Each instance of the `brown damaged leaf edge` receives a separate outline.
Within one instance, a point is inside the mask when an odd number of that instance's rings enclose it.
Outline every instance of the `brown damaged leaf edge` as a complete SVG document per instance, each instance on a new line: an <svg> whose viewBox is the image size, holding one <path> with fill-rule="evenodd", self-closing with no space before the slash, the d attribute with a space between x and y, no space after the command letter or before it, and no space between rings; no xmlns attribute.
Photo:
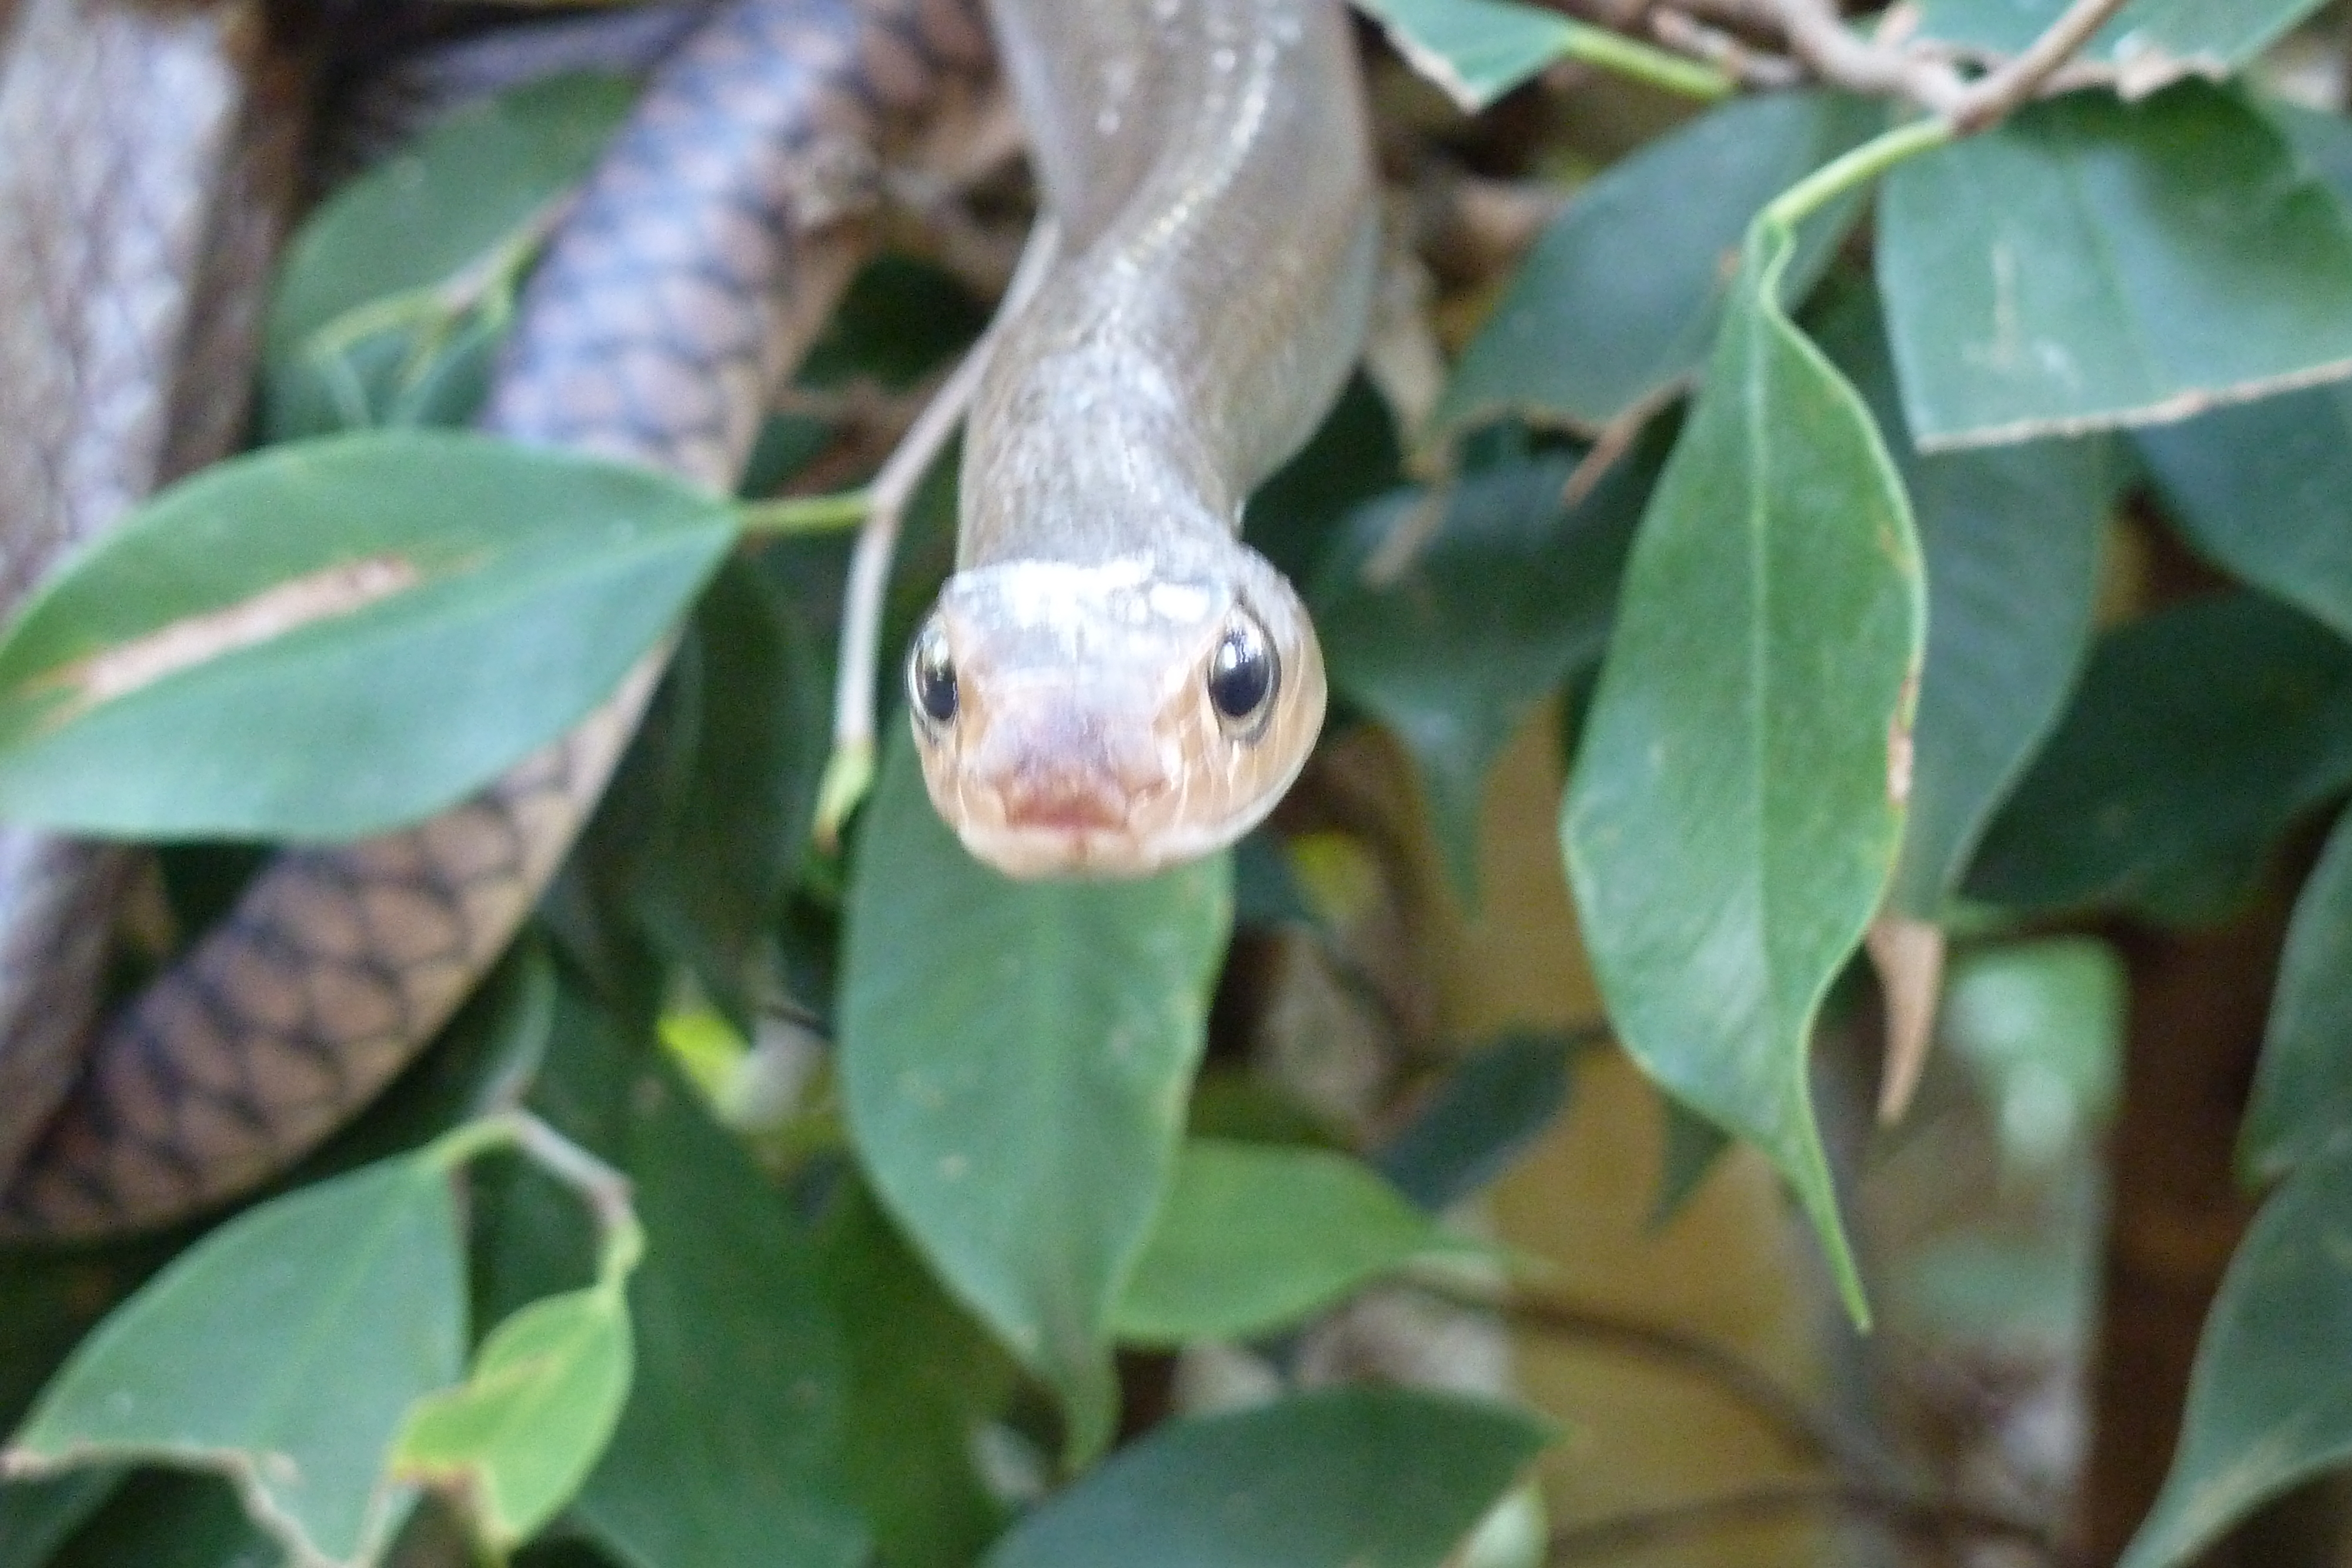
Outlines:
<svg viewBox="0 0 2352 1568"><path fill-rule="evenodd" d="M44 716L44 727L54 729L86 713L182 672L325 621L347 617L421 584L426 578L413 562L400 556L383 555L336 565L282 582L232 605L175 621L159 629L35 677L24 689L39 693L64 687L67 698Z"/></svg>

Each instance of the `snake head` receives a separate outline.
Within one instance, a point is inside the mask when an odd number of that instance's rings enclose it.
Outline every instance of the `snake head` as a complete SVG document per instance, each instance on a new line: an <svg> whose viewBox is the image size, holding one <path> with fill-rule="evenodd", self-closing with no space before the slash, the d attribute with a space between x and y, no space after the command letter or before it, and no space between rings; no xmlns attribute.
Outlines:
<svg viewBox="0 0 2352 1568"><path fill-rule="evenodd" d="M908 669L909 712L931 800L973 856L1013 877L1141 875L1229 845L1268 813L1303 766L1318 732L1327 699L1322 659L1305 610L1287 583L1259 558L1236 549L1236 571L1162 576L1148 559L1122 559L1091 566L1020 559L966 570L951 579L912 646Z"/></svg>

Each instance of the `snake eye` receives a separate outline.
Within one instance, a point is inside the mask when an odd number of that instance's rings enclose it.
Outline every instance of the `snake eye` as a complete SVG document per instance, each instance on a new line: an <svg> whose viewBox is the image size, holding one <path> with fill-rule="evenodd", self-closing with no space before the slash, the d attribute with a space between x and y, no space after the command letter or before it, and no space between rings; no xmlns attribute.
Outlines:
<svg viewBox="0 0 2352 1568"><path fill-rule="evenodd" d="M1230 727L1261 725L1279 683L1278 663L1266 634L1257 622L1245 614L1236 614L1219 640L1207 665L1207 686L1212 704Z"/></svg>
<svg viewBox="0 0 2352 1568"><path fill-rule="evenodd" d="M908 665L908 697L931 729L942 728L953 722L959 708L958 684L944 629L934 620L917 636Z"/></svg>

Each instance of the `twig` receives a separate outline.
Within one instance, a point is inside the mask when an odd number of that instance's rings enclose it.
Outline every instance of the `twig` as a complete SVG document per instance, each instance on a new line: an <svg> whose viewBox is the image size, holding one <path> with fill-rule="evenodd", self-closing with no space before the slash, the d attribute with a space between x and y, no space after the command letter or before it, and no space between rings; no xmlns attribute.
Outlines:
<svg viewBox="0 0 2352 1568"><path fill-rule="evenodd" d="M882 467L866 494L869 505L853 556L847 580L836 684L834 747L820 791L814 832L821 848L830 853L837 845L839 830L872 780L876 751L876 666L889 568L908 507L923 478L964 416L1003 325L1034 292L1058 253L1057 231L1049 216L1039 219L989 328L948 377Z"/></svg>
<svg viewBox="0 0 2352 1568"><path fill-rule="evenodd" d="M1998 121L2028 99L2121 8L2126 0L2074 0L2068 10L2022 52L1966 88L1960 101L1946 111L1959 134L1970 135Z"/></svg>
<svg viewBox="0 0 2352 1568"><path fill-rule="evenodd" d="M1747 88L1761 90L1782 90L1801 84L1804 72L1795 61L1780 55L1756 49L1734 35L1699 20L1679 8L1659 5L1648 11L1647 28L1660 43L1710 64Z"/></svg>
<svg viewBox="0 0 2352 1568"><path fill-rule="evenodd" d="M1696 1335L1566 1302L1522 1296L1482 1300L1467 1291L1456 1299L1496 1311L1511 1325L1563 1340L1579 1341L1706 1381L1759 1419L1794 1456L1869 1473L1884 1471L1886 1465L1874 1452L1851 1443L1805 1403L1768 1375L1731 1351Z"/></svg>
<svg viewBox="0 0 2352 1568"><path fill-rule="evenodd" d="M1946 120L1958 137L1974 134L1998 121L2046 88L2077 86L2081 76L2063 71L2072 57L2122 6L2126 0L2077 0L2028 47L1975 80L1967 82L1947 58L1929 51L1903 48L1861 36L1844 24L1832 0L1771 0L1772 8L1793 53L1825 82L1862 93L1906 98Z"/></svg>
<svg viewBox="0 0 2352 1568"><path fill-rule="evenodd" d="M1728 1494L1627 1513L1557 1531L1550 1538L1545 1561L1549 1568L1583 1562L1613 1560L1631 1552L1795 1514L1828 1511L1868 1519L1903 1536L1933 1540L1964 1537L2002 1542L2033 1550L2049 1563L2063 1560L2049 1531L2034 1522L1960 1501L1849 1482L1792 1482L1761 1486Z"/></svg>
<svg viewBox="0 0 2352 1568"><path fill-rule="evenodd" d="M1772 8L1792 52L1824 81L1864 94L1905 97L1942 116L1959 101L1966 87L1958 72L1944 63L1885 47L1848 28L1832 0L1772 0Z"/></svg>

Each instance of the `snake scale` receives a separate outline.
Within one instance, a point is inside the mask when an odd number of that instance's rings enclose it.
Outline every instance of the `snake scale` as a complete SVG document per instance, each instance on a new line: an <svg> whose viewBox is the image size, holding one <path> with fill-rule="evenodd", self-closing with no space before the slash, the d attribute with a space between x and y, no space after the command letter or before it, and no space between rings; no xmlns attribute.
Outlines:
<svg viewBox="0 0 2352 1568"><path fill-rule="evenodd" d="M730 487L772 393L864 254L861 225L840 221L844 178L982 89L1001 49L1066 248L1055 276L997 340L968 438L961 570L916 650L909 691L934 795L978 853L1019 872L1133 871L1226 842L1271 805L1311 747L1324 698L1311 631L1288 586L1232 538L1246 490L1306 436L1356 354L1370 278L1372 190L1351 46L1337 0L994 0L985 27L967 0L725 0L663 66L553 238L528 288L482 423L496 434L638 461L715 489ZM660 673L652 658L586 723L465 805L411 831L277 856L223 921L110 1019L89 1011L117 852L8 835L0 844L0 1236L68 1239L158 1226L244 1193L320 1140L403 1067L504 947L592 809ZM0 123L67 124L98 172L0 153L0 382L26 362L70 391L60 428L19 425L0 401L1 445L55 481L0 497L10 591L157 484L225 449L229 432L175 428L166 387L239 385L219 360L250 353L251 295L218 287L239 256L215 232L252 210L271 155L258 11L244 0L162 13L128 0L16 0L23 12L0 83ZM166 302L119 345L89 323L142 289ZM122 90L142 70L202 75L206 94ZM145 396L145 446L109 434L117 402ZM135 452L102 461L103 483L81 477L82 448ZM161 194L212 192L194 214L164 213ZM97 236L60 254L42 235Z"/></svg>

